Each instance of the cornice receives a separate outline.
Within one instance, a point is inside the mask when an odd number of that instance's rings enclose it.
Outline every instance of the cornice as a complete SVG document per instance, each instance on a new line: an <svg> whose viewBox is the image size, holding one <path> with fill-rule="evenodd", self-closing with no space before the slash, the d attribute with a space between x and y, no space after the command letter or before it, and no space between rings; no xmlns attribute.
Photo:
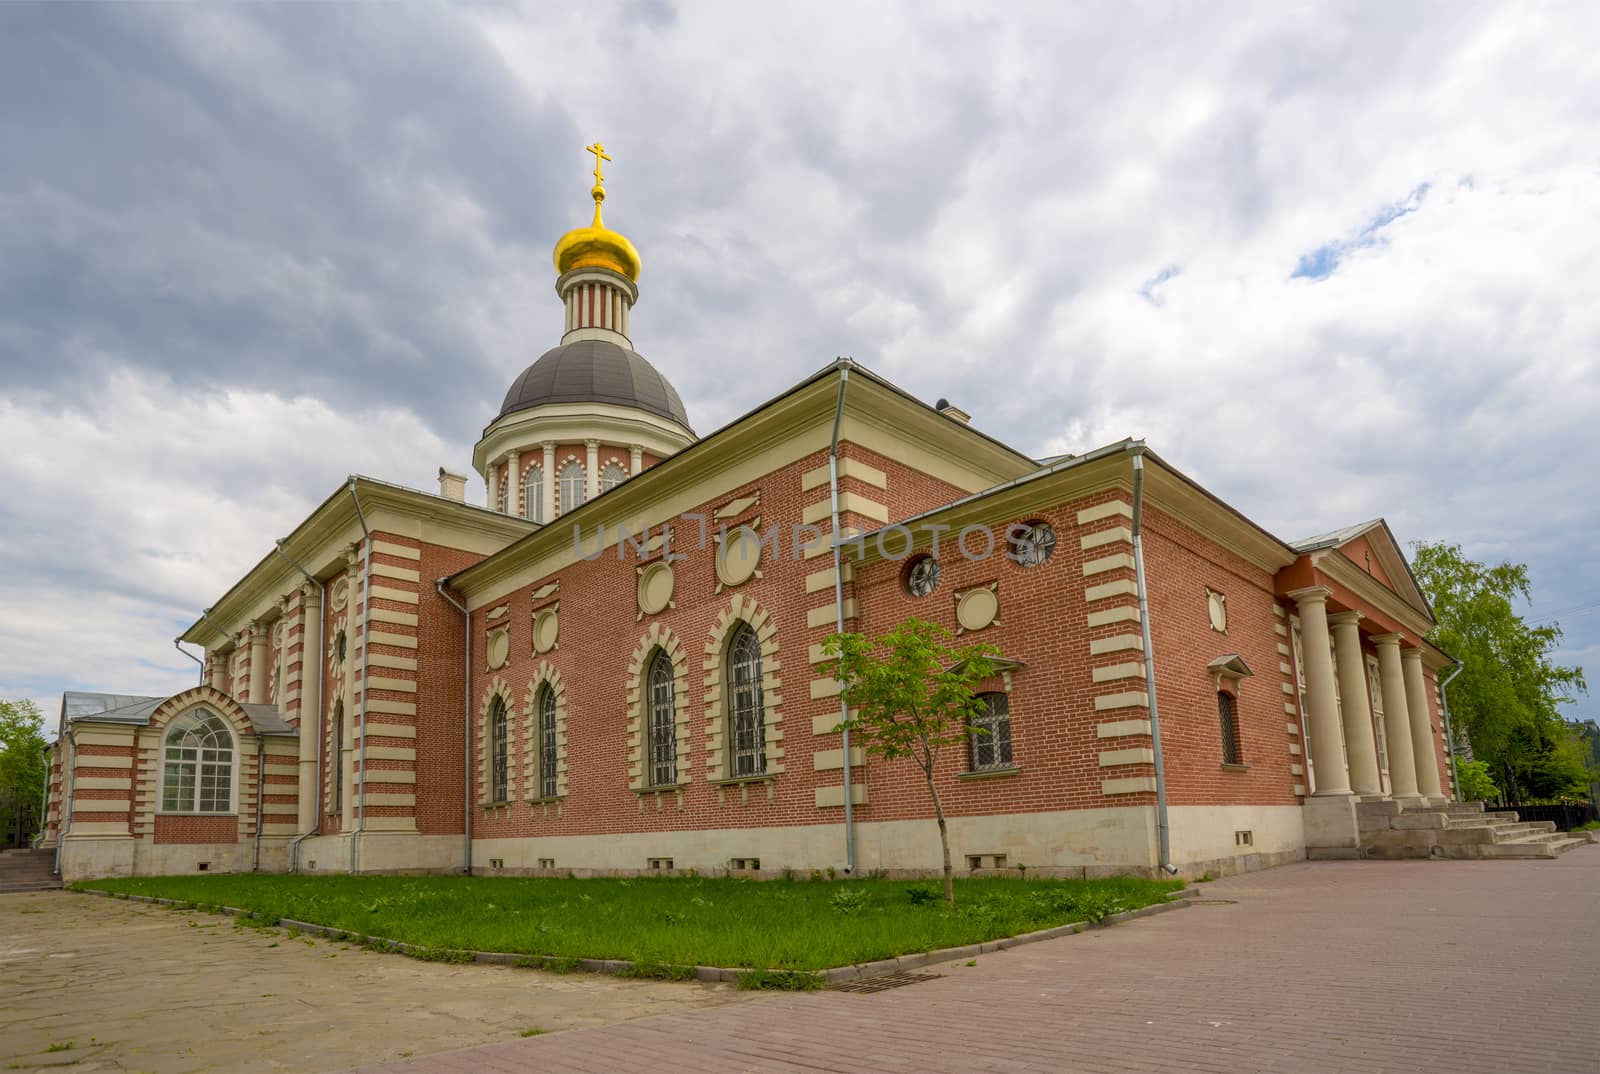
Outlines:
<svg viewBox="0 0 1600 1074"><path fill-rule="evenodd" d="M1331 548L1312 553L1310 557L1313 568L1323 575L1347 589L1420 639L1435 626L1434 620L1416 608L1352 561L1339 550Z"/></svg>

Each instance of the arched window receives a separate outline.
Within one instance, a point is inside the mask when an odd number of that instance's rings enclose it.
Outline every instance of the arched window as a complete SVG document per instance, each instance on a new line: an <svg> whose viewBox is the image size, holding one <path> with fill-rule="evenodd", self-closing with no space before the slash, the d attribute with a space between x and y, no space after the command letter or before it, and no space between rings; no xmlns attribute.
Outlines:
<svg viewBox="0 0 1600 1074"><path fill-rule="evenodd" d="M986 693L978 696L984 705L984 712L969 722L970 758L971 770L976 771L989 769L1010 768L1013 764L1012 740L1009 716L1009 697L1003 693Z"/></svg>
<svg viewBox="0 0 1600 1074"><path fill-rule="evenodd" d="M605 492L623 482L627 476L619 465L614 462L609 462L603 468L600 475L600 491Z"/></svg>
<svg viewBox="0 0 1600 1074"><path fill-rule="evenodd" d="M1219 691L1217 697L1223 758L1223 764L1243 765L1242 750L1234 696L1226 692Z"/></svg>
<svg viewBox="0 0 1600 1074"><path fill-rule="evenodd" d="M729 698L728 739L731 747L732 771L733 777L762 775L766 771L762 655L759 641L754 630L747 624L740 624L727 649L727 693Z"/></svg>
<svg viewBox="0 0 1600 1074"><path fill-rule="evenodd" d="M343 760L342 749L344 729L344 707L341 699L336 702L330 726L332 743L331 750L332 787L330 813L336 815L342 812L343 800ZM343 632L340 636L342 642Z"/></svg>
<svg viewBox="0 0 1600 1074"><path fill-rule="evenodd" d="M523 514L525 518L541 523L546 521L543 516L543 498L544 476L543 467L535 464L526 472L524 484L524 507Z"/></svg>
<svg viewBox="0 0 1600 1074"><path fill-rule="evenodd" d="M490 778L490 800L495 803L508 801L508 744L507 711L503 698L496 694L491 704L488 723L488 743Z"/></svg>
<svg viewBox="0 0 1600 1074"><path fill-rule="evenodd" d="M555 693L547 682L540 689L536 698L538 723L539 767L539 797L547 799L556 798L558 789L557 772L558 767Z"/></svg>
<svg viewBox="0 0 1600 1074"><path fill-rule="evenodd" d="M165 736L162 802L163 812L192 813L228 813L232 811L234 737L226 722L216 714L204 709L197 709L173 721Z"/></svg>
<svg viewBox="0 0 1600 1074"><path fill-rule="evenodd" d="M564 514L582 505L586 499L586 485L583 465L575 460L570 460L562 466L559 475L560 510Z"/></svg>
<svg viewBox="0 0 1600 1074"><path fill-rule="evenodd" d="M650 783L654 786L669 786L677 783L676 740L675 672L672 663L665 651L658 649L649 666L647 682L648 712L648 753L650 768Z"/></svg>

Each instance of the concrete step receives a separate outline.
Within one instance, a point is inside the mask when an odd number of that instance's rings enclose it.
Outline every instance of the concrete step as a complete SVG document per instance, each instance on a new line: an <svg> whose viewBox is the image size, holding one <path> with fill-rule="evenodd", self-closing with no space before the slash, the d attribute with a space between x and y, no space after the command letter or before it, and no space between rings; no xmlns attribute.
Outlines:
<svg viewBox="0 0 1600 1074"><path fill-rule="evenodd" d="M0 894L60 890L64 887L59 879L50 878L45 880L29 881L0 881Z"/></svg>
<svg viewBox="0 0 1600 1074"><path fill-rule="evenodd" d="M1568 835L1567 833L1559 833L1560 837L1547 845L1557 854L1562 854L1579 846L1588 845L1591 841L1587 839Z"/></svg>

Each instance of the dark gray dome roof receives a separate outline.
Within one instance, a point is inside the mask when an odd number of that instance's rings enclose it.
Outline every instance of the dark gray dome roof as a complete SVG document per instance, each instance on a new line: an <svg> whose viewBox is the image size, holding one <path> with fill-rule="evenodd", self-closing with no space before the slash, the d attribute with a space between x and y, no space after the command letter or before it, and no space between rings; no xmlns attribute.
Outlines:
<svg viewBox="0 0 1600 1074"><path fill-rule="evenodd" d="M647 360L633 351L606 340L584 340L553 348L526 369L509 388L499 416L549 403L599 402L641 409L676 422L692 433L684 406L676 390Z"/></svg>

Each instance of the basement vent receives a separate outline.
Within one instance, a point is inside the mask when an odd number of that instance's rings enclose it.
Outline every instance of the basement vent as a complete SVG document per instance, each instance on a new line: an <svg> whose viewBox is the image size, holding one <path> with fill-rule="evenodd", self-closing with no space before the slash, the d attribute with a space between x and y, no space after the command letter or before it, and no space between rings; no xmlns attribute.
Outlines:
<svg viewBox="0 0 1600 1074"><path fill-rule="evenodd" d="M1253 831L1249 830L1238 830L1234 832L1236 846L1244 847L1253 846Z"/></svg>
<svg viewBox="0 0 1600 1074"><path fill-rule="evenodd" d="M739 871L748 871L759 870L761 866L760 858L734 858L729 860L729 866L730 870Z"/></svg>
<svg viewBox="0 0 1600 1074"><path fill-rule="evenodd" d="M661 871L672 870L674 866L673 858L655 857L648 859L648 869L654 871Z"/></svg>
<svg viewBox="0 0 1600 1074"><path fill-rule="evenodd" d="M968 869L974 871L986 868L998 869L1005 868L1007 860L1007 855L1003 853L994 853L990 854L967 854Z"/></svg>
<svg viewBox="0 0 1600 1074"><path fill-rule="evenodd" d="M209 868L209 862L197 862L196 868L198 872L207 872Z"/></svg>
<svg viewBox="0 0 1600 1074"><path fill-rule="evenodd" d="M538 868L543 869L549 869L553 870L556 866L554 858L538 858Z"/></svg>
<svg viewBox="0 0 1600 1074"><path fill-rule="evenodd" d="M490 858L490 866L492 869L499 870L504 868L504 858Z"/></svg>

